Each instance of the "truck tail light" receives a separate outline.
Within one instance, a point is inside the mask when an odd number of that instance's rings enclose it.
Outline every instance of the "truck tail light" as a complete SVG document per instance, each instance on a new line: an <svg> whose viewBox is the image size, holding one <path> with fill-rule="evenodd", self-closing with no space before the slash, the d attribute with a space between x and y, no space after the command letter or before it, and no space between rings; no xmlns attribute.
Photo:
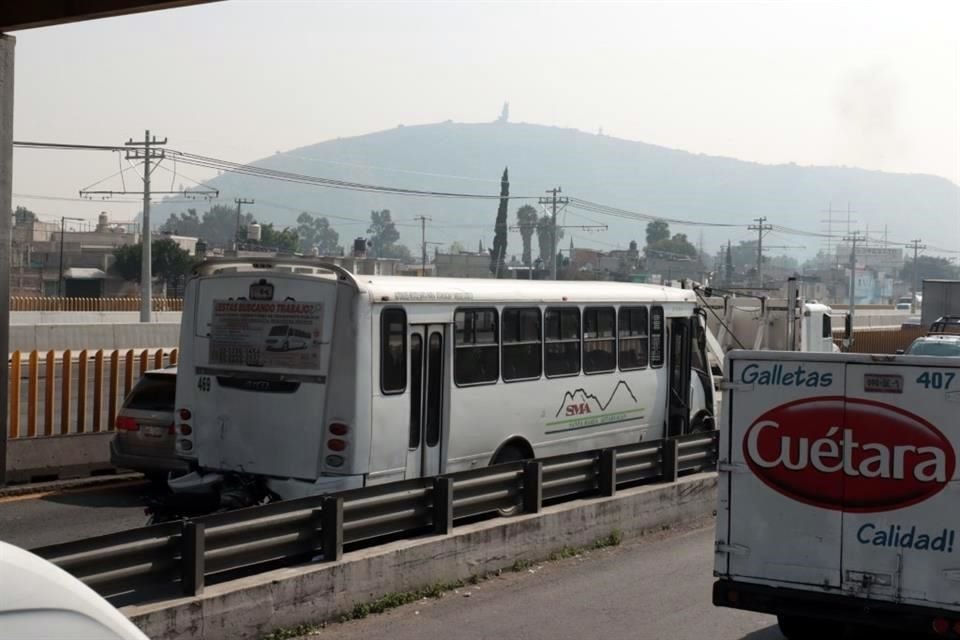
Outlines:
<svg viewBox="0 0 960 640"><path fill-rule="evenodd" d="M344 440L336 438L332 438L327 441L327 447L332 451L340 452L345 449L347 444Z"/></svg>
<svg viewBox="0 0 960 640"><path fill-rule="evenodd" d="M349 428L346 424L333 422L329 426L329 431L332 435L339 436L346 436L349 430Z"/></svg>
<svg viewBox="0 0 960 640"><path fill-rule="evenodd" d="M943 635L947 633L950 629L950 623L947 619L941 618L935 618L932 623L932 628L935 633L939 635Z"/></svg>
<svg viewBox="0 0 960 640"><path fill-rule="evenodd" d="M127 416L116 416L115 426L116 430L123 431L139 431L139 425L134 418Z"/></svg>

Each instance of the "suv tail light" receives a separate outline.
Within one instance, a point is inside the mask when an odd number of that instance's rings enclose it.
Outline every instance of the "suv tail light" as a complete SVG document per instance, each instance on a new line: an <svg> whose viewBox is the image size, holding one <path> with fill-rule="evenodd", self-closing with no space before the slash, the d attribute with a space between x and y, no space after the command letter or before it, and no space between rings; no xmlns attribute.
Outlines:
<svg viewBox="0 0 960 640"><path fill-rule="evenodd" d="M125 431L139 431L139 425L134 418L127 416L121 416L116 417L115 426L116 430Z"/></svg>

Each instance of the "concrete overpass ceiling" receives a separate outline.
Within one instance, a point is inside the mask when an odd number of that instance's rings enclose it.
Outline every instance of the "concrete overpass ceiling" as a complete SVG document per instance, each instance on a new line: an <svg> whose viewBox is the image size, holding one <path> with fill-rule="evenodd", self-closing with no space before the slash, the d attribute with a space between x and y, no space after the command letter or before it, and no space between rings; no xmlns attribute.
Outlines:
<svg viewBox="0 0 960 640"><path fill-rule="evenodd" d="M43 27L88 20L202 4L220 0L25 0L3 0L0 4L0 33L32 28Z"/></svg>

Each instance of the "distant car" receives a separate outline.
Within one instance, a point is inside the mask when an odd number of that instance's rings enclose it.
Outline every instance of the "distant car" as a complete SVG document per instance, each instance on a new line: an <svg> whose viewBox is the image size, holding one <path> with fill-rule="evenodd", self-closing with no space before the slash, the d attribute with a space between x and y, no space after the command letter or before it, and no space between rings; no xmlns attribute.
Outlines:
<svg viewBox="0 0 960 640"><path fill-rule="evenodd" d="M931 324L930 333L960 333L960 317L956 316L941 316Z"/></svg>
<svg viewBox="0 0 960 640"><path fill-rule="evenodd" d="M940 334L942 335L929 335L915 339L904 352L907 355L933 356L948 357L960 357L960 335Z"/></svg>
<svg viewBox="0 0 960 640"><path fill-rule="evenodd" d="M910 311L912 307L911 302L897 302L895 306L895 310L902 311Z"/></svg>
<svg viewBox="0 0 960 640"><path fill-rule="evenodd" d="M0 640L38 640L52 638L92 640L149 640L146 636L128 619L89 587L55 565L27 551L0 541L0 610Z"/></svg>
<svg viewBox="0 0 960 640"><path fill-rule="evenodd" d="M116 466L140 471L155 481L164 482L170 472L185 472L190 470L189 462L177 457L175 449L176 435L174 429L175 394L177 373L176 366L146 372L125 399L116 418L116 434L111 443L111 463Z"/></svg>

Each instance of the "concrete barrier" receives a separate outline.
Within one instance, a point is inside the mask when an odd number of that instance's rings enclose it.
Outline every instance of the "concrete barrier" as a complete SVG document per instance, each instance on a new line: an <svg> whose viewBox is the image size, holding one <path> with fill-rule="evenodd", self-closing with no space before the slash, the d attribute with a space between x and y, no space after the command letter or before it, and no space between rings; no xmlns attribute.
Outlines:
<svg viewBox="0 0 960 640"><path fill-rule="evenodd" d="M108 472L113 470L110 460L109 444L114 434L109 432L8 440L7 447L8 481L12 483L28 482L53 478L61 479L85 476L98 471Z"/></svg>
<svg viewBox="0 0 960 640"><path fill-rule="evenodd" d="M138 323L134 320L122 322L102 322L49 324L37 323L10 326L10 351L55 350L103 349L165 347L179 343L179 317L176 322L156 323Z"/></svg>
<svg viewBox="0 0 960 640"><path fill-rule="evenodd" d="M390 593L413 590L441 582L451 582L509 567L518 560L538 561L563 548L588 545L618 529L627 540L649 530L694 521L714 513L716 492L716 474L691 475L671 484L649 485L618 492L614 497L580 500L544 508L541 513L498 519L457 527L450 535L405 540L344 554L342 561L275 570L255 576L207 587L202 595L121 609L153 640L217 640L257 638L274 629L333 619L356 606Z"/></svg>

